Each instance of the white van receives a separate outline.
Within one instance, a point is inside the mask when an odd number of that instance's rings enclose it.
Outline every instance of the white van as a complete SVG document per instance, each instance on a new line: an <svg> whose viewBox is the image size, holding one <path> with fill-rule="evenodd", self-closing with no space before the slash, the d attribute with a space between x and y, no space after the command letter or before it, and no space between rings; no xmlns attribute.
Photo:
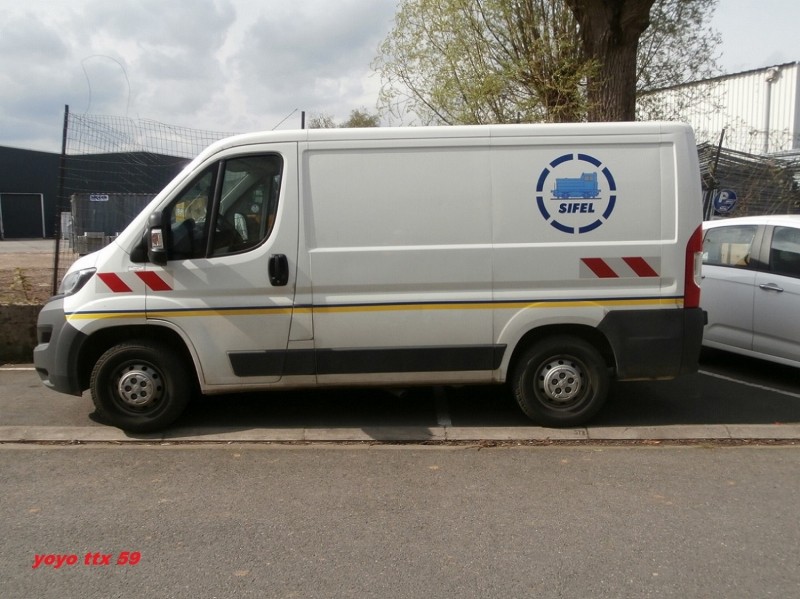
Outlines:
<svg viewBox="0 0 800 599"><path fill-rule="evenodd" d="M75 262L39 318L35 365L46 386L75 395L90 387L97 411L111 423L129 431L155 431L177 419L195 389L205 394L332 385L396 386L509 382L522 411L544 426L574 426L588 421L605 402L611 379L666 379L696 371L704 319L700 306L701 191L695 142L690 127L672 122L279 131L232 137L210 146L170 183L112 244Z"/></svg>

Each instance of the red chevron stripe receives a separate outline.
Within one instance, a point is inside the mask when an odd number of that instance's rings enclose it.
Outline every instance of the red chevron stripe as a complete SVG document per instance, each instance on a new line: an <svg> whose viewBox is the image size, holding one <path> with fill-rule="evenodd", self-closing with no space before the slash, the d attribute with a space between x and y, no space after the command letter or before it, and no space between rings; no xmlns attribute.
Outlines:
<svg viewBox="0 0 800 599"><path fill-rule="evenodd" d="M623 257L623 259L628 266L640 277L657 277L658 273L641 257Z"/></svg>
<svg viewBox="0 0 800 599"><path fill-rule="evenodd" d="M596 276L600 278L618 278L618 274L612 270L604 260L600 258L581 258L582 262L587 265Z"/></svg>
<svg viewBox="0 0 800 599"><path fill-rule="evenodd" d="M156 272L150 271L137 271L136 274L152 291L171 291L172 289Z"/></svg>
<svg viewBox="0 0 800 599"><path fill-rule="evenodd" d="M132 290L116 273L98 273L98 277L112 292L116 293L131 292Z"/></svg>

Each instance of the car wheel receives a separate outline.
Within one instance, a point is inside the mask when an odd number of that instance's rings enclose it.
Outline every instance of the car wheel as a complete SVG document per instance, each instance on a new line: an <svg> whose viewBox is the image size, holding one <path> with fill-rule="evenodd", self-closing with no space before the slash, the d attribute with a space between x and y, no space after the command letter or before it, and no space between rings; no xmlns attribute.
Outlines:
<svg viewBox="0 0 800 599"><path fill-rule="evenodd" d="M511 377L511 383L516 401L527 416L540 425L556 427L579 426L591 419L600 409L607 398L610 378L608 366L594 346L580 338L569 336L559 336L540 341L524 352L518 361Z"/></svg>
<svg viewBox="0 0 800 599"><path fill-rule="evenodd" d="M97 362L91 374L90 387L93 401L99 415L111 424L130 432L150 432L162 429L176 420L184 410L191 396L192 386L186 363L172 349L147 340L120 343L106 351Z"/></svg>

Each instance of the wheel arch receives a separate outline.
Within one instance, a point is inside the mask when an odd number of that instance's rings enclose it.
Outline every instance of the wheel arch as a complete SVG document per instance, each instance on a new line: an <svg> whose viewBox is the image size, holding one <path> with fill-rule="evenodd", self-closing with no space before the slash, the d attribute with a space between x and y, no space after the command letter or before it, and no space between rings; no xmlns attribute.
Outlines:
<svg viewBox="0 0 800 599"><path fill-rule="evenodd" d="M79 370L78 375L81 389L89 389L92 369L102 354L115 345L121 342L139 339L145 339L165 345L180 355L188 365L192 366L198 384L200 370L194 355L187 343L178 332L171 328L160 325L123 325L100 329L89 336L83 344L77 362Z"/></svg>
<svg viewBox="0 0 800 599"><path fill-rule="evenodd" d="M559 336L572 336L583 340L595 347L610 368L616 369L616 360L609 340L595 327L583 324L565 323L563 324L549 324L532 328L525 333L514 346L504 370L506 380L508 380L509 373L513 372L522 356L535 344L547 338Z"/></svg>

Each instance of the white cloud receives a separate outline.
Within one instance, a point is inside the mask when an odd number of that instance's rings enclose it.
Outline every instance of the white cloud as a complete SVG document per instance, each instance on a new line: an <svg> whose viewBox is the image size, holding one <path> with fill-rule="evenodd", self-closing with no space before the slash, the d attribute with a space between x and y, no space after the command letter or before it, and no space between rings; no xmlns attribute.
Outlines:
<svg viewBox="0 0 800 599"><path fill-rule="evenodd" d="M399 0L194 0L188 3L159 0L0 0L0 145L59 151L64 104L69 104L72 112L137 116L186 127L227 132L270 129L296 110L281 127L299 127L301 111L332 114L336 120L344 120L351 110L364 106L374 111L380 82L369 67L390 27ZM758 5L742 0L720 0L713 24L724 33L723 62L750 69L800 58L794 25L800 18L800 4L793 0L765 0Z"/></svg>
<svg viewBox="0 0 800 599"><path fill-rule="evenodd" d="M247 95L247 108L255 114L264 114L272 109L286 114L295 107L314 112L327 112L343 117L362 103L364 87L363 80L370 72L370 64L377 52L377 46L390 29L393 10L387 10L388 3L355 1L326 3L305 3L305 11L284 10L264 12L246 28L243 42L230 61L236 87ZM316 13L311 10L327 9L327 14ZM376 96L369 102L374 106Z"/></svg>
<svg viewBox="0 0 800 599"><path fill-rule="evenodd" d="M395 9L395 0L230 0L197 0L175 3L158 0L72 0L69 4L56 0L0 0L0 97L0 145L59 151L64 104L76 113L107 114L147 118L182 126L230 132L272 127L297 108L297 112L283 126L299 127L301 111L332 113L340 120L362 104L373 110L377 94L370 68L377 46L389 30Z"/></svg>

